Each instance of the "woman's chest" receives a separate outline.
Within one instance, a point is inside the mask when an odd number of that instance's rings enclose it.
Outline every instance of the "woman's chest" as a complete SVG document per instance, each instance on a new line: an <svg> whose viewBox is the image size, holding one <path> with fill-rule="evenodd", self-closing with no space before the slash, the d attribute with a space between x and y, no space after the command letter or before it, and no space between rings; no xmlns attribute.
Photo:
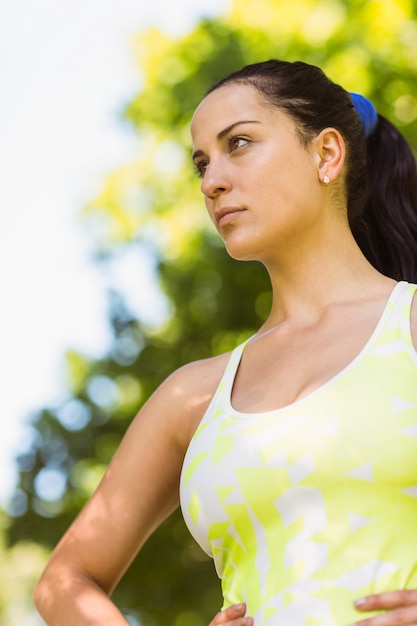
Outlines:
<svg viewBox="0 0 417 626"><path fill-rule="evenodd" d="M182 484L182 507L191 531L209 552L208 538L218 524L237 529L244 518L262 520L262 525L285 528L309 519L320 519L340 537L340 528L348 529L353 520L384 515L387 509L407 514L408 507L417 507L417 385L416 369L405 360L402 368L398 363L395 375L377 358L370 357L371 361L354 368L298 402L281 410L255 415L241 414L231 408L226 409L220 394L218 407L202 424L187 453Z"/></svg>

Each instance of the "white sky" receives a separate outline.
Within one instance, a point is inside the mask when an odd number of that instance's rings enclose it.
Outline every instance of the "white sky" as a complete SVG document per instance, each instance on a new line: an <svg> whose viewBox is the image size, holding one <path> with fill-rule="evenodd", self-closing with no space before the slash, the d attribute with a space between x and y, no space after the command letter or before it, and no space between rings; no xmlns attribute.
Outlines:
<svg viewBox="0 0 417 626"><path fill-rule="evenodd" d="M117 116L123 105L137 90L138 81L129 53L129 36L152 24L178 35L191 28L201 14L212 15L227 11L229 0L18 0L0 0L0 224L0 505L12 490L15 478L13 456L26 437L24 423L36 408L54 404L62 393L62 356L66 348L73 347L97 356L105 349L109 337L105 313L105 280L88 259L90 243L81 227L77 212L97 191L106 172L129 159L135 148L135 138L119 123ZM144 305L128 278L150 270L144 259L132 255L114 270L128 292L132 308L145 314Z"/></svg>

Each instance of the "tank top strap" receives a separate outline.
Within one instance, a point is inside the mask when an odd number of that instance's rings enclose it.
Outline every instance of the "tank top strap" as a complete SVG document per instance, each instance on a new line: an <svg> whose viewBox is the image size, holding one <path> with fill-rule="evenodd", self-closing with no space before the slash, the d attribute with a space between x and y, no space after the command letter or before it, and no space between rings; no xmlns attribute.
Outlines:
<svg viewBox="0 0 417 626"><path fill-rule="evenodd" d="M223 375L222 382L224 391L231 391L235 380L236 375L241 359L244 349L251 338L249 338L240 344L233 350L227 366Z"/></svg>
<svg viewBox="0 0 417 626"><path fill-rule="evenodd" d="M399 281L393 290L370 343L378 352L394 351L406 349L409 352L415 352L412 339L410 317L413 298L417 289L417 285L409 283L405 281Z"/></svg>
<svg viewBox="0 0 417 626"><path fill-rule="evenodd" d="M219 384L211 402L206 412L206 418L208 414L212 414L213 410L223 405L223 398L230 398L231 391L233 386L237 370L239 366L243 351L245 347L250 340L249 338L233 349Z"/></svg>
<svg viewBox="0 0 417 626"><path fill-rule="evenodd" d="M411 304L410 289L411 285L405 281L401 281L396 284L389 297L379 323L382 327L388 324L391 326L395 324L398 327L404 307Z"/></svg>
<svg viewBox="0 0 417 626"><path fill-rule="evenodd" d="M401 330L402 338L407 349L411 350L417 358L411 331L411 310L414 297L417 290L417 285L405 282L401 282L402 289L398 297L398 322Z"/></svg>

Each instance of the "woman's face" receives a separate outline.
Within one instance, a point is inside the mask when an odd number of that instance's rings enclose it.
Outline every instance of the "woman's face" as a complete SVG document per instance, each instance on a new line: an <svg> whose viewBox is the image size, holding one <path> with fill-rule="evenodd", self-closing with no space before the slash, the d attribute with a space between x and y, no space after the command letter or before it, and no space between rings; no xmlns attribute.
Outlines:
<svg viewBox="0 0 417 626"><path fill-rule="evenodd" d="M209 215L224 241L231 256L240 259L255 259L266 262L271 257L291 249L312 236L320 216L322 192L318 174L319 157L315 150L315 140L307 146L303 145L292 120L284 111L268 103L253 86L230 84L219 88L206 97L195 112L191 127L194 149L193 160L202 179L201 188Z"/></svg>

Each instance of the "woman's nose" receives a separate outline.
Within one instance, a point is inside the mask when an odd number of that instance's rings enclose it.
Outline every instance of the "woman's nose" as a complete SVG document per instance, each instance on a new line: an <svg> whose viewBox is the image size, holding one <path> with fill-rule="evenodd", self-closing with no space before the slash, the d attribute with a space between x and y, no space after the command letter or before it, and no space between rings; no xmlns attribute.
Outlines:
<svg viewBox="0 0 417 626"><path fill-rule="evenodd" d="M231 186L229 178L223 169L211 162L207 165L201 185L201 190L204 195L210 198L213 198L230 190Z"/></svg>

